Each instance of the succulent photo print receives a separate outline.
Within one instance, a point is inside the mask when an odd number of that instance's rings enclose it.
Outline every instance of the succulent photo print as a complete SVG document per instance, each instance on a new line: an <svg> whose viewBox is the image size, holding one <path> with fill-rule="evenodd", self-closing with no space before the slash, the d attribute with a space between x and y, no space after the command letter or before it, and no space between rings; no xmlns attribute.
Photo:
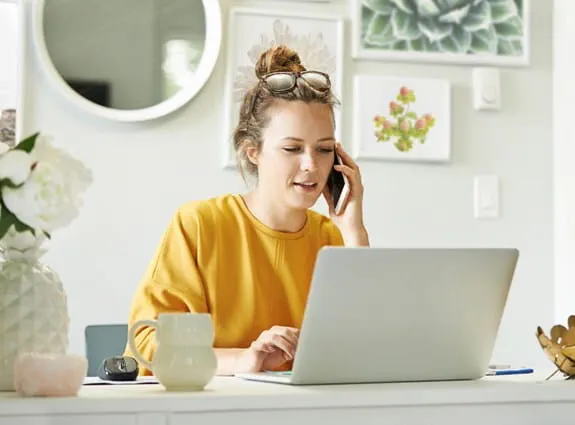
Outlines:
<svg viewBox="0 0 575 425"><path fill-rule="evenodd" d="M370 159L400 161L445 162L450 161L451 129L451 93L449 80L425 78L413 78L360 74L355 77L354 84L354 149L354 156L359 159Z"/></svg>
<svg viewBox="0 0 575 425"><path fill-rule="evenodd" d="M356 9L355 17L354 52L356 57L379 59L384 59L502 65L527 65L529 61L529 29L528 0L353 0Z"/></svg>

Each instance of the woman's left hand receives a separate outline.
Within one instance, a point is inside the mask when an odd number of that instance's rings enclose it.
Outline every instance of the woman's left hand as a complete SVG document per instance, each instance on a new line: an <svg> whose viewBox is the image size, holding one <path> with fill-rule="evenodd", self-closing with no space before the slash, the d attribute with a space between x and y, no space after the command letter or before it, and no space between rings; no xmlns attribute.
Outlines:
<svg viewBox="0 0 575 425"><path fill-rule="evenodd" d="M336 153L341 159L342 165L335 165L336 170L343 173L349 182L350 188L348 198L344 203L343 207L340 212L336 214L334 205L330 195L327 184L323 192L324 197L328 205L330 217L332 221L339 229L343 237L346 246L369 246L368 234L363 221L363 200L364 188L361 179L361 175L359 167L348 153L346 153L340 143L336 143Z"/></svg>

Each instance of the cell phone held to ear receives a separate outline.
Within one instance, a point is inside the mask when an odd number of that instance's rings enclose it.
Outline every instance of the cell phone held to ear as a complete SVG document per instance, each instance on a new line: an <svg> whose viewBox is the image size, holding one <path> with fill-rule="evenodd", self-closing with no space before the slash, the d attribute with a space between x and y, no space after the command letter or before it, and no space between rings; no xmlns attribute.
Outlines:
<svg viewBox="0 0 575 425"><path fill-rule="evenodd" d="M328 189L334 206L335 214L339 214L344 208L350 193L350 186L347 177L341 172L335 169L335 167L332 169L328 179ZM335 153L334 166L343 164L340 157Z"/></svg>

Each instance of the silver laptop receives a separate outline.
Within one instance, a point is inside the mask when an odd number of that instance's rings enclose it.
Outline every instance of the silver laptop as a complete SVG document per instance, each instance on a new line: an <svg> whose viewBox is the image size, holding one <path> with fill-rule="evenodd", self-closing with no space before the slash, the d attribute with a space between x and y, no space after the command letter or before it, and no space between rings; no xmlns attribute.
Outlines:
<svg viewBox="0 0 575 425"><path fill-rule="evenodd" d="M318 255L292 370L288 372L239 373L235 375L246 379L295 385L460 380L480 379L487 372L519 255L518 250L505 248L439 249L404 249L324 247Z"/></svg>

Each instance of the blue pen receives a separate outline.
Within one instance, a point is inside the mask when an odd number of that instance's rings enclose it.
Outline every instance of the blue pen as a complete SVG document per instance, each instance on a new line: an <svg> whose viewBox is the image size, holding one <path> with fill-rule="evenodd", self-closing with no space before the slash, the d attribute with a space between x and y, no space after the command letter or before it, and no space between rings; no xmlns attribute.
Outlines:
<svg viewBox="0 0 575 425"><path fill-rule="evenodd" d="M520 368L512 369L514 368L510 368L509 369L505 369L487 370L489 371L485 374L488 376L514 375L523 374L530 374L534 372L534 369L530 368Z"/></svg>

